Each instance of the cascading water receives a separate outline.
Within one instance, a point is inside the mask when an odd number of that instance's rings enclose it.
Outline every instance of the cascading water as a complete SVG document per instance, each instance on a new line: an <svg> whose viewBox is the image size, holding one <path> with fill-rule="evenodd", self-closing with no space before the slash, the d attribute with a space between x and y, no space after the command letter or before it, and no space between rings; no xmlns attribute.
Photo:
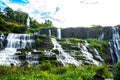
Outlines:
<svg viewBox="0 0 120 80"><path fill-rule="evenodd" d="M110 48L110 53L112 60L113 63L116 63L116 56L113 51L114 46L113 48L112 44L113 44L110 40L109 44Z"/></svg>
<svg viewBox="0 0 120 80"><path fill-rule="evenodd" d="M102 62L105 60L100 56L100 55L98 51L94 48L94 50L96 54L97 59Z"/></svg>
<svg viewBox="0 0 120 80"><path fill-rule="evenodd" d="M84 56L86 60L83 61L89 64L99 65L100 63L100 62L94 59L92 54L88 51L87 47L89 44L85 39L85 45L81 44L83 43L78 43L78 47L80 50L82 54L80 55L83 56ZM99 54L95 48L94 49L95 53L96 51L96 56L100 58L98 59L101 59L102 62L103 60L99 55Z"/></svg>
<svg viewBox="0 0 120 80"><path fill-rule="evenodd" d="M55 38L51 38L52 43L54 46L53 50L54 49L56 49L60 52L59 53L57 56L57 60L59 61L64 65L73 64L77 66L81 65L80 64L76 59L69 54L70 53L64 52L64 49L63 51L62 47L57 41Z"/></svg>
<svg viewBox="0 0 120 80"><path fill-rule="evenodd" d="M38 64L39 64L39 55L37 54L32 54L31 52L27 52L29 53L26 53L26 61L30 63L29 64L34 66Z"/></svg>
<svg viewBox="0 0 120 80"><path fill-rule="evenodd" d="M111 56L114 64L115 63L120 59L120 38L119 34L118 29L117 27L112 27L112 40L109 41L110 48Z"/></svg>
<svg viewBox="0 0 120 80"><path fill-rule="evenodd" d="M32 44L34 41L31 37L31 35L27 34L8 34L7 39L6 37L7 43L7 44L5 48L5 49L0 51L0 65L11 65L9 64L19 65L20 63L20 62L17 56L15 56L15 53L17 53L17 49L25 48L27 46L32 46Z"/></svg>
<svg viewBox="0 0 120 80"><path fill-rule="evenodd" d="M33 40L32 40L30 35L28 34L8 34L7 39L8 43L7 41L7 45L6 48L17 48L17 49L21 48L25 48L27 46L32 46Z"/></svg>
<svg viewBox="0 0 120 80"><path fill-rule="evenodd" d="M60 39L61 39L61 28L58 28L57 31L57 38Z"/></svg>

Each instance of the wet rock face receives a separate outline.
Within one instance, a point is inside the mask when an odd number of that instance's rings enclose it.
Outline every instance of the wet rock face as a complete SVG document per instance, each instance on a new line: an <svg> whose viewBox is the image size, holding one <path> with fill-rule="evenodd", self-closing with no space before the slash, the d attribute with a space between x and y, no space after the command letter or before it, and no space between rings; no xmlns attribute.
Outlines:
<svg viewBox="0 0 120 80"><path fill-rule="evenodd" d="M105 80L105 78L96 74L96 75L93 76L93 80Z"/></svg>
<svg viewBox="0 0 120 80"><path fill-rule="evenodd" d="M57 28L53 28L47 29L49 28L44 28L40 30L39 33L40 34L44 34L48 36L49 36L49 30L51 30L51 35L58 37L57 36Z"/></svg>
<svg viewBox="0 0 120 80"><path fill-rule="evenodd" d="M98 27L93 27L87 28L83 27L71 28L65 28L61 29L61 37L64 38L75 38L75 37L83 39L91 38L98 39L101 35L103 32L104 36L104 40L107 40L112 39L112 35L111 31L112 33L112 28L110 27L106 27L96 26ZM49 30L51 30L51 34L52 36L56 36L57 38L57 28L53 28L49 29L48 28L46 29L41 29L39 32L39 34L44 34L48 36L49 36ZM120 29L119 30L120 32Z"/></svg>
<svg viewBox="0 0 120 80"><path fill-rule="evenodd" d="M41 49L39 50L44 49L51 49L53 46L51 42L50 38L43 36L37 36L36 40L34 41L36 41L35 46L36 44L36 49ZM38 43L37 40L40 40Z"/></svg>
<svg viewBox="0 0 120 80"><path fill-rule="evenodd" d="M83 28L80 27L78 28L68 28L62 29L62 37L64 38L69 37L67 38L72 37L70 38L75 37L77 37L82 39L91 38L98 39L101 34L104 33L104 39L107 40L111 38L111 27L97 27L89 28L85 28L81 27ZM66 32L67 32L67 33L66 34Z"/></svg>
<svg viewBox="0 0 120 80"><path fill-rule="evenodd" d="M4 48L3 45L3 44L0 40L0 50Z"/></svg>
<svg viewBox="0 0 120 80"><path fill-rule="evenodd" d="M4 48L5 36L4 34L0 34L0 49L3 49Z"/></svg>

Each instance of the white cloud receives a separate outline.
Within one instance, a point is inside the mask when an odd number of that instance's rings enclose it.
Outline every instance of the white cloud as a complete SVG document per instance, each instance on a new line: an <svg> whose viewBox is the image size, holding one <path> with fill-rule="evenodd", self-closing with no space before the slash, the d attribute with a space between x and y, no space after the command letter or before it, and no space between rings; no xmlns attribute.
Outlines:
<svg viewBox="0 0 120 80"><path fill-rule="evenodd" d="M31 17L32 17L41 22L42 22L45 20L40 18L43 16L39 14L43 12L50 12L50 14L47 14L47 19L51 19L53 21L54 25L58 27L79 26L88 26L93 24L108 25L116 25L120 23L120 10L119 12L120 5L120 1L118 0L30 0L30 3L24 6L16 4L12 4L7 1L9 0L2 0L6 2L7 2L8 6L9 6L16 10L17 8L21 8L24 11L29 13ZM56 13L55 14L56 8L56 7L58 7L61 9ZM35 11L39 12L35 14L32 13ZM81 1L84 1L84 3L81 3ZM93 3L97 1L97 3L95 4ZM61 21L58 21L59 19ZM92 1L92 3L90 2ZM58 20L56 20L57 18Z"/></svg>

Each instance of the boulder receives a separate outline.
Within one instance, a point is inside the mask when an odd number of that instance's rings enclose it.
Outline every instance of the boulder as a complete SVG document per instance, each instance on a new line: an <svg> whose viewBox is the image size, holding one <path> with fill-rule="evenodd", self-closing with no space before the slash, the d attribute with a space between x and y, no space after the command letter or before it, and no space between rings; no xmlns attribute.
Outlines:
<svg viewBox="0 0 120 80"><path fill-rule="evenodd" d="M96 74L96 75L93 76L93 80L104 80L106 79L102 77Z"/></svg>

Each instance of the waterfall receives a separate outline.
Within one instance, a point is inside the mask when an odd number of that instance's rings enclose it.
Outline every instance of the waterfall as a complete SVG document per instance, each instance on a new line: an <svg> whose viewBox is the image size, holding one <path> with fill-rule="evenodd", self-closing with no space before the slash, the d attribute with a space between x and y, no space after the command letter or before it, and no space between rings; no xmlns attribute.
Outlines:
<svg viewBox="0 0 120 80"><path fill-rule="evenodd" d="M117 27L112 27L112 41L111 39L109 43L110 47L111 56L114 64L115 63L120 59L120 38L119 34L118 29Z"/></svg>
<svg viewBox="0 0 120 80"><path fill-rule="evenodd" d="M98 38L98 40L103 40L104 38L104 33L102 31L102 33Z"/></svg>
<svg viewBox="0 0 120 80"><path fill-rule="evenodd" d="M112 60L113 63L116 63L116 59L115 61L116 58L116 55L114 55L113 46L112 47L112 42L109 42L110 49L110 53Z"/></svg>
<svg viewBox="0 0 120 80"><path fill-rule="evenodd" d="M51 29L49 29L49 36L51 36Z"/></svg>
<svg viewBox="0 0 120 80"><path fill-rule="evenodd" d="M86 60L83 62L86 62L90 64L99 65L100 63L100 62L94 59L92 53L89 52L87 48L87 47L89 44L85 39L85 45L81 44L83 43L78 43L78 47L80 50L82 54L80 55L83 56L84 56ZM101 57L99 57L99 53L98 53L96 49L94 47L95 52L96 50L97 58L98 56L102 61Z"/></svg>
<svg viewBox="0 0 120 80"><path fill-rule="evenodd" d="M73 64L77 66L81 65L80 64L75 58L70 55L70 53L65 52L62 47L57 41L55 38L51 38L52 43L54 46L53 50L54 49L56 49L60 52L59 53L57 56L57 60L59 61L64 65Z"/></svg>
<svg viewBox="0 0 120 80"><path fill-rule="evenodd" d="M96 54L97 59L101 61L102 63L104 60L100 55L96 48L94 48L94 50Z"/></svg>
<svg viewBox="0 0 120 80"><path fill-rule="evenodd" d="M6 48L17 48L15 49L21 48L25 48L27 46L32 46L33 40L31 39L31 35L27 34L8 34L7 40L7 44Z"/></svg>
<svg viewBox="0 0 120 80"><path fill-rule="evenodd" d="M26 61L30 63L29 64L34 66L38 64L39 64L39 54L32 54L31 52L27 52L29 53L26 53Z"/></svg>
<svg viewBox="0 0 120 80"><path fill-rule="evenodd" d="M27 46L32 46L32 44L34 41L31 37L31 35L27 34L8 34L7 39L6 37L7 43L7 44L5 48L5 49L0 51L0 65L11 65L9 64L19 65L20 64L20 60L19 62L17 55L16 57L15 54L17 51L17 49L25 48Z"/></svg>
<svg viewBox="0 0 120 80"><path fill-rule="evenodd" d="M61 28L58 28L57 31L57 38L60 39L61 39Z"/></svg>

